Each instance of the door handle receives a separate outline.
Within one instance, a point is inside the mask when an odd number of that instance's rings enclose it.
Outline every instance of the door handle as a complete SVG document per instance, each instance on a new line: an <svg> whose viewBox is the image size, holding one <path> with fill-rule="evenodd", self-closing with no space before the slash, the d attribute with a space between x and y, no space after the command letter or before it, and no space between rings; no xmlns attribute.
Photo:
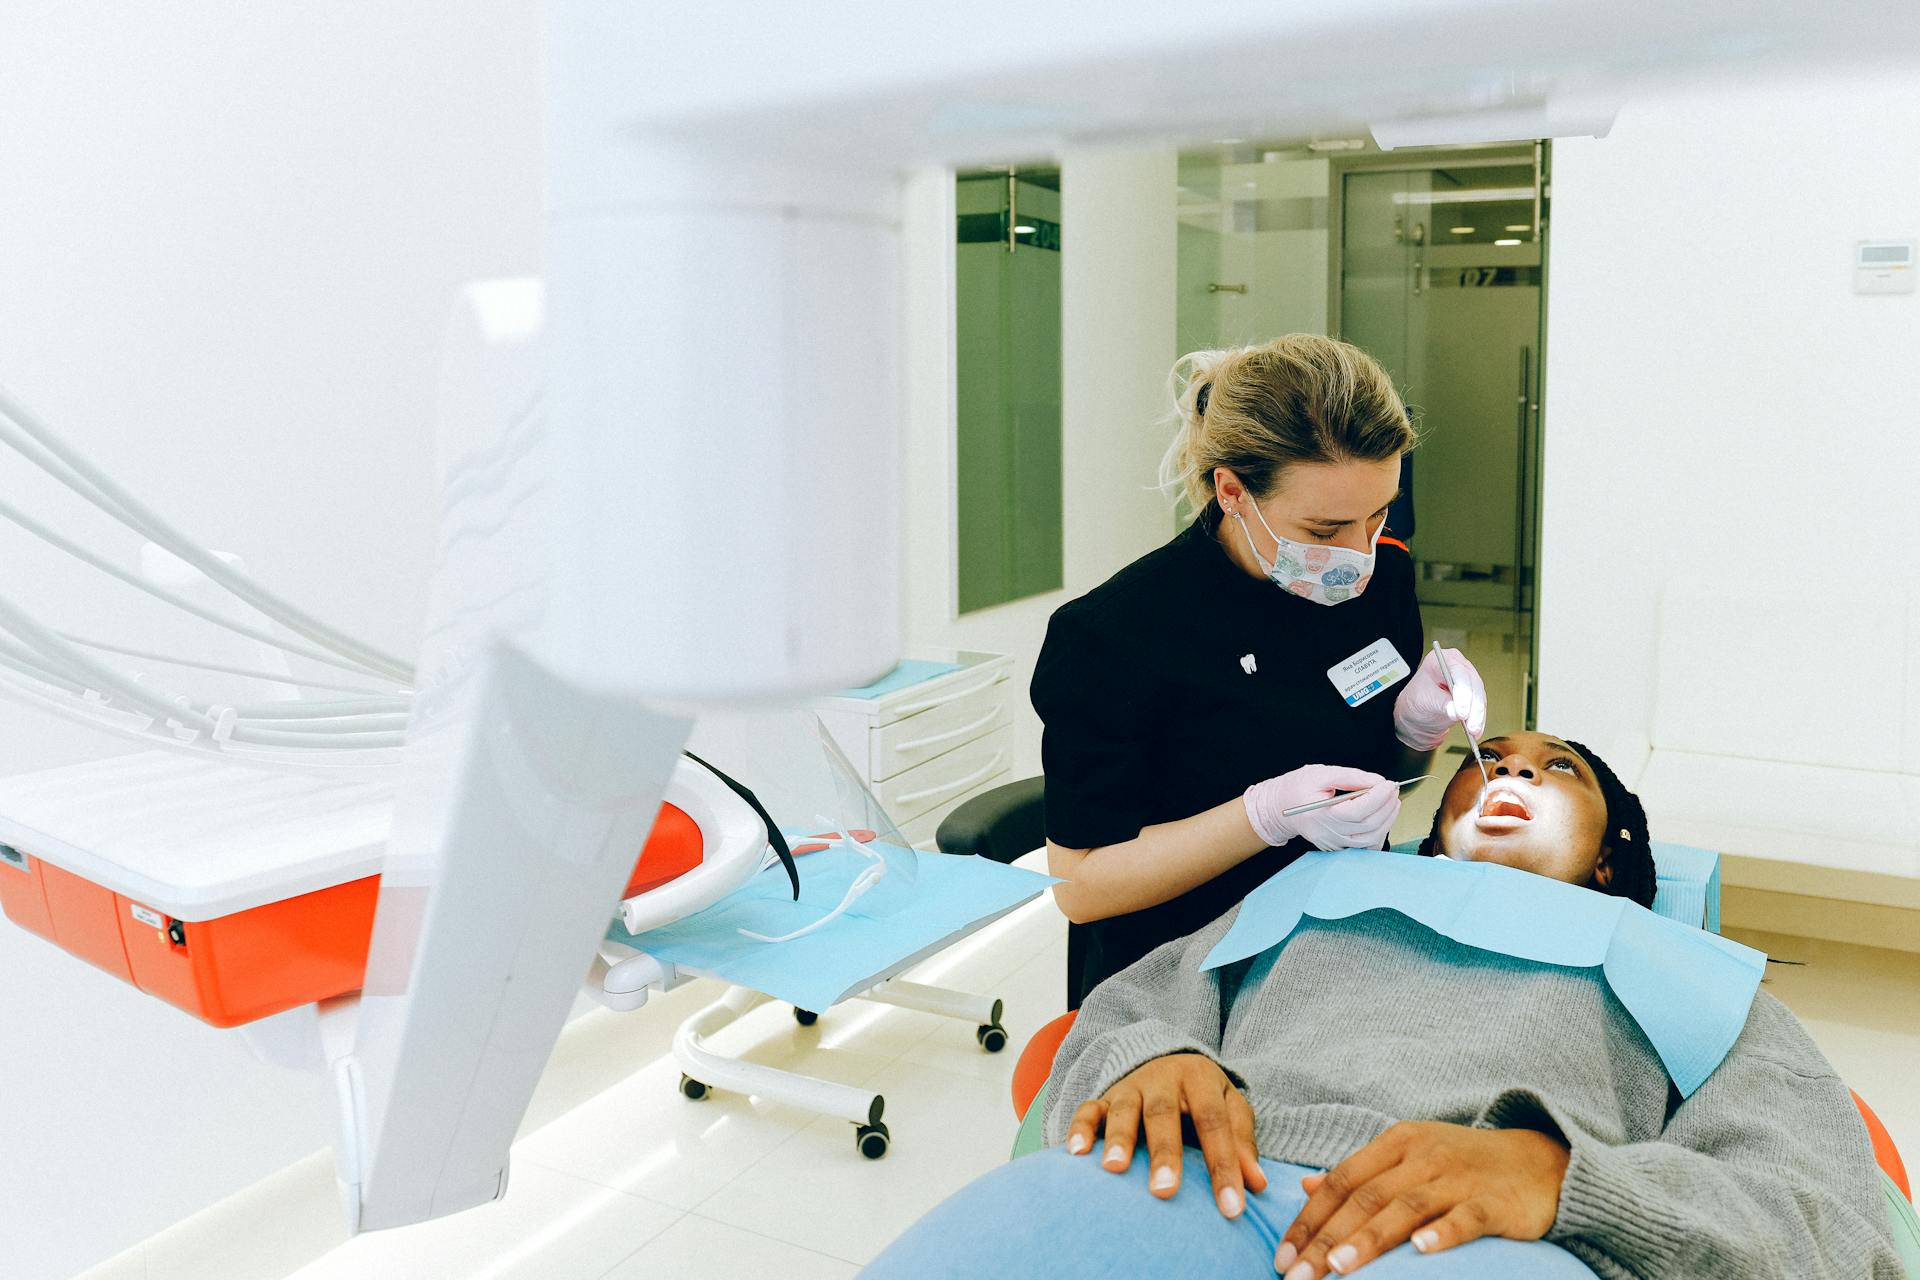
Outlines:
<svg viewBox="0 0 1920 1280"><path fill-rule="evenodd" d="M1531 372L1532 348L1524 345L1520 350L1516 419L1516 498L1513 557L1513 610L1517 617L1525 607L1525 573L1526 521L1530 483L1528 460L1530 453L1529 431L1532 399Z"/></svg>

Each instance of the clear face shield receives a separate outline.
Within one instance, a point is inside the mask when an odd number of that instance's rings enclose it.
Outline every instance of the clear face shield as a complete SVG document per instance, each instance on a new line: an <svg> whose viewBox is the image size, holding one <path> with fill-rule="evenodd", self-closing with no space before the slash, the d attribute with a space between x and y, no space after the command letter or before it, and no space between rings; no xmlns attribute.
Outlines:
<svg viewBox="0 0 1920 1280"><path fill-rule="evenodd" d="M693 749L754 789L779 828L793 854L800 879L800 899L785 891L785 874L770 846L750 889L763 880L779 879L782 893L754 896L755 927L737 926L740 936L766 943L788 942L817 931L846 913L878 918L893 914L911 899L920 868L916 856L819 717L809 712L729 713L701 720L695 731Z"/></svg>
<svg viewBox="0 0 1920 1280"><path fill-rule="evenodd" d="M851 831L833 831L822 834L831 838L834 844L811 843L794 847L809 853L823 852L837 845L867 860L849 882L840 903L811 923L779 936L772 936L744 928L736 930L744 937L770 943L790 941L819 929L844 913L886 879L889 871L888 858L882 853L873 852L870 848L875 832L856 828ZM778 863L771 852L762 873Z"/></svg>

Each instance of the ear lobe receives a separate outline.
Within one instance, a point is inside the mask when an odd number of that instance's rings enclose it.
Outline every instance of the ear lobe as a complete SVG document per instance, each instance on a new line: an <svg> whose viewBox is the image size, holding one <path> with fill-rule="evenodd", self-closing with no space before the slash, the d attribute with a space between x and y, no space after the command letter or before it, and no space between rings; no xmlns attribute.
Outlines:
<svg viewBox="0 0 1920 1280"><path fill-rule="evenodd" d="M1613 879L1612 852L1612 844L1603 844L1592 875L1592 882L1595 887L1603 890L1610 887Z"/></svg>

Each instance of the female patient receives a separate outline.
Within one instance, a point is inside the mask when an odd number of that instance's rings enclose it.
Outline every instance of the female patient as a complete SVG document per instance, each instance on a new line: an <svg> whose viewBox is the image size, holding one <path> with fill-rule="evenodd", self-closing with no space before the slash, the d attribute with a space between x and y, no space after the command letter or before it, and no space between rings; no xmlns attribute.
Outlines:
<svg viewBox="0 0 1920 1280"><path fill-rule="evenodd" d="M1050 1151L1012 1163L968 1187L882 1256L871 1275L928 1273L945 1227L969 1230L1040 1274L1273 1274L1294 1280L1356 1270L1389 1275L1716 1277L1899 1277L1866 1134L1846 1088L1786 1009L1763 992L1726 1024L1731 1047L1708 1076L1684 1091L1601 970L1534 962L1467 945L1392 908L1324 920L1303 916L1284 938L1242 960L1204 969L1237 913L1159 949L1092 991L1056 1060L1047 1095L1047 1139L1076 1156L1104 1146L1097 1162ZM1655 883L1642 808L1591 751L1534 733L1487 741L1488 786L1470 761L1449 786L1423 852L1507 866L1649 905ZM1210 1181L1219 1211L1192 1195L1175 1198L1184 1175ZM1588 910L1601 904L1555 889L1547 896ZM1415 868L1422 877L1453 877L1438 864ZM1201 1150L1183 1147L1183 1121Z"/></svg>

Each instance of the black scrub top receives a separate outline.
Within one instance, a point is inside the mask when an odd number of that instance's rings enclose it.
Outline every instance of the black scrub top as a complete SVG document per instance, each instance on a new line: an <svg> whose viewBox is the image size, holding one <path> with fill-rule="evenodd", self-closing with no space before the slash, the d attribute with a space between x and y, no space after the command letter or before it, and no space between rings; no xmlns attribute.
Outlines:
<svg viewBox="0 0 1920 1280"><path fill-rule="evenodd" d="M1031 700L1043 723L1046 837L1062 847L1082 849L1130 841L1146 826L1188 818L1239 796L1252 784L1309 764L1345 765L1389 775L1402 753L1393 731L1392 708L1404 681L1350 708L1327 671L1385 637L1413 670L1421 662L1423 637L1409 553L1382 538L1372 580L1363 595L1332 606L1301 598L1236 566L1211 533L1219 512L1213 505L1184 532L1054 613L1031 682ZM1070 999L1162 944L1207 925L1313 845L1298 840L1250 859L1168 903L1091 924L1080 974L1069 974Z"/></svg>

